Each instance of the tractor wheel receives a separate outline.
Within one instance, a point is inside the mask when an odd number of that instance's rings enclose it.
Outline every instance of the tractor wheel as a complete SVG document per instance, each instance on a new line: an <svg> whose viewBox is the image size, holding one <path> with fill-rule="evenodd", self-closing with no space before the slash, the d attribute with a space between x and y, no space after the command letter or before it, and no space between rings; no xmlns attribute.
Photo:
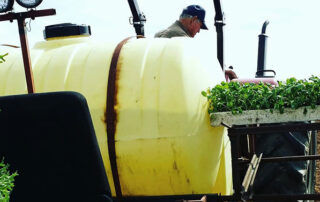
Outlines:
<svg viewBox="0 0 320 202"><path fill-rule="evenodd" d="M260 165L257 174L254 184L254 194L297 194L314 193L315 175L315 161L287 161L285 162L265 163ZM256 135L256 153L258 154L263 153L263 157L297 156L306 155L312 155L316 154L316 143L315 132L285 132L287 133L275 134L268 134Z"/></svg>

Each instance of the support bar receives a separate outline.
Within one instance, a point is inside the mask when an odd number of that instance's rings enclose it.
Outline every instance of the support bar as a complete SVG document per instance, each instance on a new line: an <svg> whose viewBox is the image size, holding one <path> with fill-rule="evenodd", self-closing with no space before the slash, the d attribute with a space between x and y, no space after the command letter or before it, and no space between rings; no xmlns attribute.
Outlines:
<svg viewBox="0 0 320 202"><path fill-rule="evenodd" d="M34 19L36 17L42 17L46 16L55 15L56 14L56 10L54 9L45 9L41 10L33 10L25 12L15 13L9 13L4 15L0 15L0 21L6 21L10 20L11 21L17 19L24 19L29 18Z"/></svg>
<svg viewBox="0 0 320 202"><path fill-rule="evenodd" d="M144 25L146 21L146 19L145 15L141 12L140 11L137 0L128 0L129 6L131 10L133 16L132 19L132 23L135 29L136 34L144 36L145 35L144 30Z"/></svg>
<svg viewBox="0 0 320 202"><path fill-rule="evenodd" d="M24 18L22 19L18 19L18 26L20 38L21 48L25 70L25 76L27 85L28 93L34 93L35 91L33 75L32 70L32 66L31 62L27 36L25 29L25 20Z"/></svg>
<svg viewBox="0 0 320 202"><path fill-rule="evenodd" d="M25 19L28 18L35 19L35 17L42 17L46 16L55 15L56 13L55 9L45 9L43 10L32 10L25 12L14 13L10 13L2 15L0 15L0 21L10 21L17 20L18 24L22 54L25 72L26 81L27 85L28 93L34 93L35 91L33 76L32 69L32 65L30 57L29 49L28 44L27 34L25 30Z"/></svg>
<svg viewBox="0 0 320 202"><path fill-rule="evenodd" d="M217 35L217 57L221 66L222 70L224 70L224 36L223 27L225 24L225 19L224 14L222 10L222 6L220 0L213 0L214 5L216 14L215 17L215 23Z"/></svg>
<svg viewBox="0 0 320 202"><path fill-rule="evenodd" d="M320 159L320 155L309 155L307 156L295 156L279 157L275 157L263 158L261 159L261 163L274 162L279 162L292 161L296 161L313 160L318 160ZM239 164L247 164L251 161L247 160L238 160Z"/></svg>
<svg viewBox="0 0 320 202"><path fill-rule="evenodd" d="M320 128L320 123L294 123L296 124L276 125L272 125L256 127L257 126L239 128L235 127L234 128L230 128L229 131L232 135L243 135L250 134L248 135L255 134L265 134L267 135L272 133L273 132L283 132L292 131L290 132L297 131L308 131L319 130Z"/></svg>

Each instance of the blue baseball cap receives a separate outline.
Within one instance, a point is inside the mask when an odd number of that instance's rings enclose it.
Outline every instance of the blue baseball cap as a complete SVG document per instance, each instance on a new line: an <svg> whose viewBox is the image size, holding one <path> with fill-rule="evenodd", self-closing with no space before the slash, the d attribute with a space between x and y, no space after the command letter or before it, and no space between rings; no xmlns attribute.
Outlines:
<svg viewBox="0 0 320 202"><path fill-rule="evenodd" d="M190 5L184 9L183 10L181 15L186 14L192 16L197 16L197 17L201 22L202 24L201 29L206 29L206 30L208 29L205 23L205 12L206 12L201 6L197 5Z"/></svg>

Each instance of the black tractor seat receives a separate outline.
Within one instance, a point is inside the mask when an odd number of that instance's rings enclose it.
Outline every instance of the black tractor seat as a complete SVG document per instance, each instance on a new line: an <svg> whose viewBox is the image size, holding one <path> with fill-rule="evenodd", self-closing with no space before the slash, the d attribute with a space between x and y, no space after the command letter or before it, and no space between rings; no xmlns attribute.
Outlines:
<svg viewBox="0 0 320 202"><path fill-rule="evenodd" d="M64 201L73 202L107 202L111 201L111 194L105 170L95 134L90 114L86 100L81 94L73 92L57 92L55 93L48 93L10 96L0 97L0 158L4 158L5 162L9 164L11 173L17 171L18 175L15 179L15 186L11 195L10 202L24 202L28 201L39 202L53 201L58 202Z"/></svg>

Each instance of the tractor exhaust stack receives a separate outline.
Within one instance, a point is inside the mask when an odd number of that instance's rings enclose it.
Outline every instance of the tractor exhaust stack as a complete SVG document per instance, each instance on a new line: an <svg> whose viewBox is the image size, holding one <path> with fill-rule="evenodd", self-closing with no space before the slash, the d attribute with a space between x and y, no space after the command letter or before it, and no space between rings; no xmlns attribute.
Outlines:
<svg viewBox="0 0 320 202"><path fill-rule="evenodd" d="M260 35L259 36L258 54L257 70L256 77L263 77L265 76L265 72L266 68L265 69L266 63L266 59L267 45L267 41L268 37L266 34L266 30L267 26L269 23L269 21L265 21L262 27L262 31Z"/></svg>

